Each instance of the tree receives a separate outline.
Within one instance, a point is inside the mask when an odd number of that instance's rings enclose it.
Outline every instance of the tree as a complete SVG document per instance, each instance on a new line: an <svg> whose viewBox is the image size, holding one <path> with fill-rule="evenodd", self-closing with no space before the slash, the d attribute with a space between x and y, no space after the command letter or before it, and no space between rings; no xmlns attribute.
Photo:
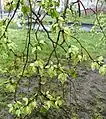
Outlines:
<svg viewBox="0 0 106 119"><path fill-rule="evenodd" d="M78 14L76 8L74 11L68 4L70 0L67 0L64 9L61 13L56 12L60 4L60 2L56 0L42 0L38 3L35 1L29 0L27 4L25 0L14 0L6 3L6 8L9 12L13 11L13 14L11 18L4 19L0 21L1 29L0 46L1 52L1 56L5 59L11 58L9 65L5 67L2 66L0 70L2 74L4 74L7 76L5 78L3 77L1 89L8 95L7 97L11 96L11 98L7 100L9 111L14 117L21 119L30 118L35 115L36 116L44 118L54 118L52 111L54 115L58 114L54 111L58 110L58 113L63 112L65 117L61 117L62 114L57 116L59 118L70 118L77 119L78 117L77 113L78 107L77 102L70 102L71 107L69 107L70 111L65 109L67 105L65 102L67 101L66 97L68 94L64 88L67 88L67 82L69 85L73 85L72 88L74 88L72 78L77 78L76 68L78 64L84 61L88 58L92 61L92 69L98 69L101 74L106 74L106 65L103 64L103 57L99 57L97 60L93 59L87 50L75 35L78 32L74 26L70 28L67 24L71 17L79 19L79 16L81 16L80 3L83 5L79 0L74 3L78 3ZM20 8L23 15L22 16L23 21L22 21L24 28L26 25L26 18L28 23L28 29L25 28L26 34L25 36L26 42L24 46L24 50L20 53L16 43L9 39L8 32L9 34L9 26L14 20L15 15ZM94 28L94 32L97 33L95 28L98 26L103 34L103 38L105 42L105 22L102 18L102 13L98 18L98 14L94 11L96 15L97 21L96 19L96 24ZM44 19L48 14L52 20L52 27L51 31L48 31L44 23ZM50 45L50 54L45 59L40 56L45 54L44 48ZM42 27L44 34L46 38L45 40L39 38L41 33L40 27ZM72 38L78 43L76 45L68 44L68 40ZM34 9L37 4L39 7L37 13ZM62 55L57 52L60 48L63 53ZM36 30L33 30L33 25L36 25ZM39 13L43 10L42 17ZM34 40L31 39L34 36ZM61 58L63 54L63 59ZM27 89L23 87L27 87ZM99 118L98 114L97 115Z"/></svg>

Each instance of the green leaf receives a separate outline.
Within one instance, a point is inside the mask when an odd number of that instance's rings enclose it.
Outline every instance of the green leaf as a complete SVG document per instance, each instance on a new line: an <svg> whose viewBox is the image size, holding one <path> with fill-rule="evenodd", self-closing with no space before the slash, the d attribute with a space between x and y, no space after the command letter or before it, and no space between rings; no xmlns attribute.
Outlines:
<svg viewBox="0 0 106 119"><path fill-rule="evenodd" d="M0 20L0 27L2 27L4 22L4 20Z"/></svg>
<svg viewBox="0 0 106 119"><path fill-rule="evenodd" d="M29 7L24 5L23 7L22 5L22 11L24 15L27 15L30 9L29 8Z"/></svg>
<svg viewBox="0 0 106 119"><path fill-rule="evenodd" d="M50 98L48 99L53 100L54 99L52 95L49 94L49 91L46 92L47 98Z"/></svg>
<svg viewBox="0 0 106 119"><path fill-rule="evenodd" d="M6 106L11 107L12 107L12 104L9 104Z"/></svg>
<svg viewBox="0 0 106 119"><path fill-rule="evenodd" d="M99 64L103 64L104 62L103 56L100 56L100 58L99 56L97 60Z"/></svg>
<svg viewBox="0 0 106 119"><path fill-rule="evenodd" d="M68 51L69 53L73 53L75 55L79 53L79 48L74 45L71 45L71 46Z"/></svg>
<svg viewBox="0 0 106 119"><path fill-rule="evenodd" d="M69 27L64 27L64 32L66 35L70 35L70 31Z"/></svg>
<svg viewBox="0 0 106 119"><path fill-rule="evenodd" d="M52 29L55 33L56 31L56 30L58 27L58 23L54 23L52 26Z"/></svg>
<svg viewBox="0 0 106 119"><path fill-rule="evenodd" d="M57 98L55 102L56 107L59 108L63 103L63 101L59 98L61 97L57 97Z"/></svg>
<svg viewBox="0 0 106 119"><path fill-rule="evenodd" d="M31 68L32 67L36 65L33 63L30 64Z"/></svg>
<svg viewBox="0 0 106 119"><path fill-rule="evenodd" d="M42 50L40 46L37 46L37 48L40 52Z"/></svg>
<svg viewBox="0 0 106 119"><path fill-rule="evenodd" d="M21 105L23 104L19 101L17 101L16 104Z"/></svg>
<svg viewBox="0 0 106 119"><path fill-rule="evenodd" d="M28 98L23 98L24 102L25 100L25 105L29 104L28 103Z"/></svg>
<svg viewBox="0 0 106 119"><path fill-rule="evenodd" d="M36 100L35 100L31 102L30 105L33 110L36 106L37 108L37 104Z"/></svg>
<svg viewBox="0 0 106 119"><path fill-rule="evenodd" d="M48 110L51 106L51 101L47 101L46 103L47 107Z"/></svg>
<svg viewBox="0 0 106 119"><path fill-rule="evenodd" d="M30 114L32 109L28 106L27 105L24 109L24 113L26 114Z"/></svg>
<svg viewBox="0 0 106 119"><path fill-rule="evenodd" d="M41 0L42 5L45 4L45 0Z"/></svg>
<svg viewBox="0 0 106 119"><path fill-rule="evenodd" d="M57 72L56 74L56 71L52 65L48 70L48 73L51 78L54 78L52 77L56 76Z"/></svg>
<svg viewBox="0 0 106 119"><path fill-rule="evenodd" d="M101 62L102 60L103 62L103 56L100 56L100 58L99 56L97 60Z"/></svg>
<svg viewBox="0 0 106 119"><path fill-rule="evenodd" d="M9 113L12 113L14 109L13 106L9 108Z"/></svg>
<svg viewBox="0 0 106 119"><path fill-rule="evenodd" d="M41 79L41 84L43 85L47 82L47 78L43 77Z"/></svg>
<svg viewBox="0 0 106 119"><path fill-rule="evenodd" d="M32 49L32 53L33 53L38 49L35 47L33 48Z"/></svg>
<svg viewBox="0 0 106 119"><path fill-rule="evenodd" d="M59 17L59 13L57 12L55 8L51 8L49 11L50 14L52 18L58 18Z"/></svg>
<svg viewBox="0 0 106 119"><path fill-rule="evenodd" d="M64 22L64 19L61 17L58 18L58 19L60 22Z"/></svg>
<svg viewBox="0 0 106 119"><path fill-rule="evenodd" d="M19 118L21 114L21 110L16 110L16 114Z"/></svg>
<svg viewBox="0 0 106 119"><path fill-rule="evenodd" d="M105 75L106 73L106 65L102 65L104 66L100 67L99 72L101 75Z"/></svg>
<svg viewBox="0 0 106 119"><path fill-rule="evenodd" d="M68 75L64 73L62 73L58 75L58 80L60 80L63 85L64 83L67 79Z"/></svg>
<svg viewBox="0 0 106 119"><path fill-rule="evenodd" d="M40 43L41 44L45 44L44 40L40 40L39 44Z"/></svg>
<svg viewBox="0 0 106 119"><path fill-rule="evenodd" d="M98 63L96 62L92 62L91 67L92 70L98 69L99 67Z"/></svg>
<svg viewBox="0 0 106 119"><path fill-rule="evenodd" d="M34 64L36 67L40 67L42 69L44 65L44 64L43 60L38 60L34 62Z"/></svg>
<svg viewBox="0 0 106 119"><path fill-rule="evenodd" d="M82 60L82 56L80 55L78 55L78 60L81 61Z"/></svg>
<svg viewBox="0 0 106 119"><path fill-rule="evenodd" d="M45 113L47 112L47 109L43 106L40 111L40 112Z"/></svg>
<svg viewBox="0 0 106 119"><path fill-rule="evenodd" d="M7 91L11 92L15 92L16 85L12 84L7 84L6 87Z"/></svg>
<svg viewBox="0 0 106 119"><path fill-rule="evenodd" d="M44 108L47 110L49 110L52 104L52 101L45 101L43 107Z"/></svg>

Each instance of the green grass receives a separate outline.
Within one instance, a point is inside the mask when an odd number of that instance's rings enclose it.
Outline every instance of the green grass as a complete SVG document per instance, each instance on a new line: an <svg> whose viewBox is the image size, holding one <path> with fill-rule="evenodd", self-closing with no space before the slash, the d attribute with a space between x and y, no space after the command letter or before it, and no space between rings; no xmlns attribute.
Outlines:
<svg viewBox="0 0 106 119"><path fill-rule="evenodd" d="M80 19L80 21L84 23L88 23L93 24L94 23L96 19L95 15L87 15L89 16L84 15L86 16L81 16Z"/></svg>
<svg viewBox="0 0 106 119"><path fill-rule="evenodd" d="M100 40L101 36L101 34L97 34L93 36L92 33L88 32L78 32L75 36L87 50L91 55L92 57L97 58L95 57L103 55L105 58L106 53L105 51L106 49L104 45L99 45ZM19 55L21 53L24 51L26 43L26 35L27 31L22 29L9 29L9 34L8 32L9 38L9 39L15 42L17 46L17 48L16 53L17 51ZM38 36L39 40L44 40L47 44L46 43L43 47L42 45L42 50L38 52L38 54L39 58L46 59L47 59L52 51L52 45L46 34L43 32L39 32ZM9 56L6 60L1 60L0 63L0 65L7 66L5 65L10 65L11 62L14 57L14 56L10 54L10 58ZM81 48L77 41L75 39L71 38L67 39L68 46L69 45L76 45L80 48ZM65 52L59 47L57 47L57 53L60 58L64 58L65 56ZM32 44L36 43L36 38L34 33L32 30L31 35L31 40ZM56 34L52 34L50 33L51 36L53 40L56 40L57 35ZM65 43L63 46L66 49L68 49ZM61 43L62 39L60 36L60 41ZM31 55L31 51L30 49L30 53Z"/></svg>
<svg viewBox="0 0 106 119"><path fill-rule="evenodd" d="M77 37L77 38L81 43L93 56L100 55L106 56L105 55L105 47L100 45L99 44L101 36L101 34L98 34L92 35L92 33L88 32L80 32L78 33L77 33L75 37ZM17 45L19 52L22 52L24 49L26 41L26 33L27 33L26 31L21 29L17 30L10 29L9 32L10 35L9 36L10 39L14 41ZM44 46L46 47L42 47L44 48L43 51L44 53L48 55L52 49L51 46L52 46L50 42L50 41L47 36L44 32L40 32L38 35L39 40L43 40L47 42L49 44ZM75 44L73 45L78 45L80 47L75 39L71 38L69 38L68 40L67 38L68 45ZM36 39L33 31L31 34L31 39L32 43L35 43L33 42L37 40ZM50 34L53 40L55 40L57 36L55 35L57 34ZM59 51L57 52L62 53L62 49L61 51L59 47ZM60 41L62 41L61 37L60 36ZM66 47L66 45L63 46Z"/></svg>
<svg viewBox="0 0 106 119"><path fill-rule="evenodd" d="M74 16L74 18L71 16L68 21L70 22L74 22L75 20L81 22L82 23L86 23L93 24L94 23L96 19L95 15L89 15L85 16L87 15L82 15L81 17L77 16L76 19ZM49 24L49 22L51 22L55 23L56 21L56 19L51 17L52 16L46 15L44 19L43 20L44 25L45 24ZM16 23L12 22L11 22L9 26L10 29L15 29L13 30L18 29L18 27Z"/></svg>
<svg viewBox="0 0 106 119"><path fill-rule="evenodd" d="M88 16L84 15L80 15L82 16L77 18L76 19L79 19L77 20L84 23L88 23L93 24L94 23L96 19L95 15L86 15ZM54 19L49 16L45 16L44 20L43 20L45 23L53 21L51 22L55 22L55 19ZM76 18L70 17L70 20L69 21L71 22L75 20L75 19Z"/></svg>

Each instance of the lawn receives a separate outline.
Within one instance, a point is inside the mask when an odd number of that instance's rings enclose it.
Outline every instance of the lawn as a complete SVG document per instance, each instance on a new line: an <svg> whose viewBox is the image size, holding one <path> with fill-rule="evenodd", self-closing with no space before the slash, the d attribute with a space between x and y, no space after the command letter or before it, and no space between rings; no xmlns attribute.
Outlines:
<svg viewBox="0 0 106 119"><path fill-rule="evenodd" d="M75 37L79 40L84 47L88 50L88 53L89 51L91 55L96 56L101 55L105 56L106 55L105 50L105 46L99 45L100 39L101 39L101 35L100 33L98 34L92 35L92 33L88 32L81 32L77 33ZM22 52L24 49L26 41L26 31L21 29L9 29L9 34L12 34L10 35L9 35L9 39L13 40L17 45L19 48L19 52ZM41 48L43 48L43 54L44 53L46 54L42 56L47 57L48 57L48 56L50 53L52 49L51 46L51 44L47 36L44 32L39 32L38 35L39 40L43 40L49 45L45 45ZM75 39L71 38L70 38L66 40L68 41L67 42L70 46L71 44L76 45L80 47ZM32 30L31 36L31 40L33 44L35 40L36 41L35 35L33 31ZM62 49L58 48L58 51L57 52L62 55L62 53L63 53L64 56L64 53L62 51ZM52 38L52 39L56 39L56 34L51 34L50 32L50 34ZM62 45L66 48L68 47L66 45ZM61 42L61 38L60 36L60 40ZM42 54L42 51L40 51L41 52Z"/></svg>
<svg viewBox="0 0 106 119"><path fill-rule="evenodd" d="M101 35L100 33L94 35L93 36L91 32L79 31L76 35L75 33L75 37L81 42L82 46L84 46L91 55L92 57L97 58L95 57L103 55L105 58L106 54L105 49L106 51L105 45L99 44L100 43ZM25 48L26 42L27 31L23 29L9 29L8 35L10 40L14 41L17 46L16 52L18 52L18 54L22 54ZM39 50L38 54L39 58L45 59L46 60L49 56L52 51L52 45L50 41L45 33L40 31L38 34L39 41L42 40L45 42L45 43L46 44L41 46L41 50ZM5 61L5 58L2 62L1 60L0 63L1 65L6 66L7 64L10 65L12 60L14 57L14 56L10 54L10 58L9 56ZM66 41L69 46L71 45L75 45L79 47L80 48L81 48L77 41L71 37L66 40L68 41ZM58 46L57 49L57 53L59 57L64 59L66 56L65 51L64 53L63 49ZM33 45L36 44L37 40L36 42L36 38L33 30L31 33L31 42ZM55 40L57 36L55 33L53 34L50 33L50 37L51 36L53 40ZM68 48L65 43L63 46L67 51ZM60 36L60 41L61 43L62 39ZM30 49L30 55L32 51Z"/></svg>
<svg viewBox="0 0 106 119"><path fill-rule="evenodd" d="M100 45L99 44L101 36L101 34L98 34L92 35L92 33L88 32L80 32L75 36L82 44L91 54L95 56L96 54L105 56L105 47L104 47ZM17 29L9 29L9 39L13 40L18 46L20 51L21 52L24 48L26 41L26 33L28 33L24 30L20 29L15 30ZM47 43L50 42L48 38L47 39L47 35L43 32L39 32L41 33L38 33L39 40L43 40L47 42ZM67 41L69 45L73 44L77 45L78 44L75 39L71 38L70 37ZM31 37L31 38L32 43L35 39L36 40L34 32L32 30ZM47 56L50 51L47 52L48 47L50 49L51 46L46 47L48 46L44 47L47 48L46 50L45 48L45 53L47 53ZM53 40L54 39L56 38L56 35L54 34L50 34ZM59 50L59 53L61 53L61 50ZM64 47L66 47L65 44ZM60 40L61 42L61 37Z"/></svg>
<svg viewBox="0 0 106 119"><path fill-rule="evenodd" d="M75 17L70 16L69 18L69 22L73 22L73 21L77 20L82 23L94 24L95 20L96 20L96 16L93 14L91 15L86 15L88 16L84 15L83 15L80 17L77 16ZM49 22L53 21L51 22L53 22L56 20L54 19L47 15L47 17L46 15L43 21L46 23Z"/></svg>

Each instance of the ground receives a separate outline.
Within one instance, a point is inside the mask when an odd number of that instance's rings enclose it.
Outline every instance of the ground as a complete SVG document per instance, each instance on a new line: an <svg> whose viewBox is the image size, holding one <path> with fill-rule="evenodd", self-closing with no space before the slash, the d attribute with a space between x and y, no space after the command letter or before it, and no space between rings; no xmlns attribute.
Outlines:
<svg viewBox="0 0 106 119"><path fill-rule="evenodd" d="M91 119L91 114L92 116L94 112L99 112L103 117L103 119L106 119L106 77L100 76L97 71L91 71L90 69L86 69L85 67L82 68L81 66L79 69L79 66L77 71L78 73L78 78L76 79L70 78L73 83L68 82L65 86L64 88L65 88L64 92L65 98L67 101L65 106L67 107L65 108L69 115L68 115L70 118L70 111L69 111L71 107L70 107L72 104L73 102L73 105L77 103L78 107L78 109L79 119ZM9 119L14 119L10 116L8 116L8 118L7 117L8 114L7 114L6 110L2 109L0 112L0 119ZM60 117L63 119L65 114L63 113L52 112L53 113L55 113L52 115L55 115L55 119L59 119L57 118ZM31 84L30 84L32 88L31 90L36 87L34 79L32 78ZM50 113L49 111L48 115L46 115L48 119L52 118L54 119L54 116L51 116L51 112ZM27 91L27 88L23 88L24 92ZM44 115L40 117L42 118L40 119L44 119ZM31 118L34 119L36 118ZM98 118L93 118L96 119ZM71 89L70 88L71 85ZM69 91L71 90L71 92ZM4 113L5 111L5 115Z"/></svg>
<svg viewBox="0 0 106 119"><path fill-rule="evenodd" d="M76 88L77 96L79 102L82 107L85 107L85 109L90 110L94 108L95 106L97 110L101 112L99 113L102 113L104 117L104 119L106 118L106 77L103 77L99 75L97 71L88 71L84 69L81 69L79 72L79 79L76 84ZM80 119L89 119L89 115L88 117L82 117L85 115L81 115ZM83 113L82 111L81 113Z"/></svg>

